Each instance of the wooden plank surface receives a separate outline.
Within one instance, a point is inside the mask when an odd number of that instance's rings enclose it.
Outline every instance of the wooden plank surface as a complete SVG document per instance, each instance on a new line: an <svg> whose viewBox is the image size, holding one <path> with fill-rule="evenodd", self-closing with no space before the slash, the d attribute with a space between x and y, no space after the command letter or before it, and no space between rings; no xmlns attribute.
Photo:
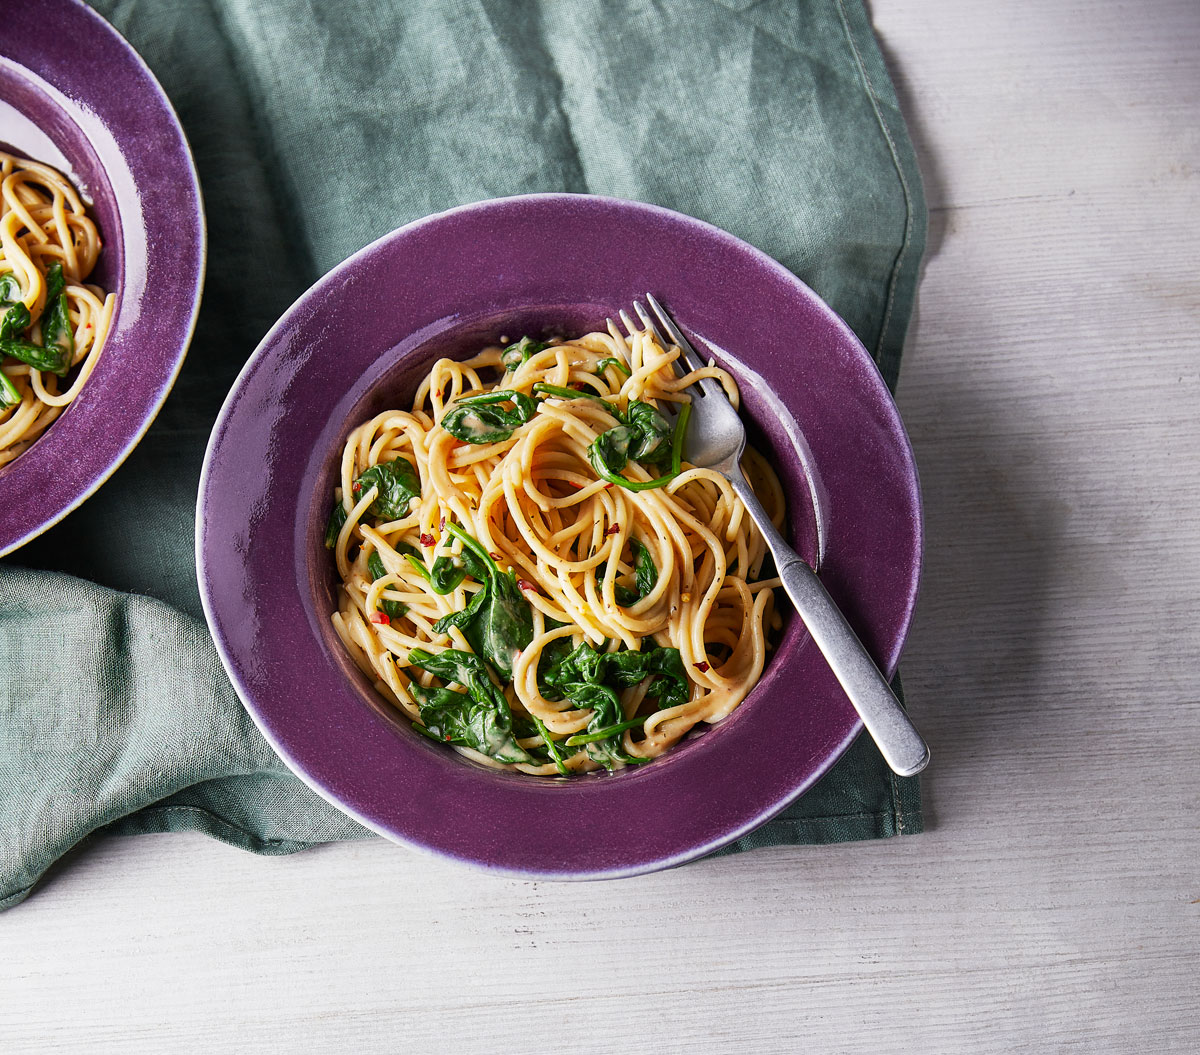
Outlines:
<svg viewBox="0 0 1200 1055"><path fill-rule="evenodd" d="M668 873L601 885L528 884L476 875L378 842L334 846L285 859L260 859L192 835L100 841L70 859L29 902L0 917L0 1052L422 1051L697 1051L1194 1052L1200 1049L1200 766L1200 425L1200 4L1179 2L999 5L989 0L876 0L873 13L918 146L931 207L931 248L898 398L915 446L927 508L927 574L904 669L910 699L935 753L925 784L930 832L915 838L838 847L777 849L701 863Z"/></svg>

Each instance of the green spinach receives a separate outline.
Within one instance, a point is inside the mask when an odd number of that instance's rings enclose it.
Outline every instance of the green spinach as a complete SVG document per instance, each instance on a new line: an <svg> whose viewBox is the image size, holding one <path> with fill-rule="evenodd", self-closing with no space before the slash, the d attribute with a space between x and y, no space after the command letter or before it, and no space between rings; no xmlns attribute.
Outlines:
<svg viewBox="0 0 1200 1055"><path fill-rule="evenodd" d="M517 743L513 733L511 710L503 693L490 679L481 659L476 655L461 650L449 649L435 655L421 649L411 649L408 662L444 680L462 685L467 691L462 693L448 689L427 689L413 682L408 688L416 700L425 728L429 734L442 741L463 744L500 761L536 763L535 759Z"/></svg>
<svg viewBox="0 0 1200 1055"><path fill-rule="evenodd" d="M578 699L571 690L587 684L606 684L619 688L630 687L651 676L653 680L648 688L647 697L658 700L661 708L686 703L688 695L687 678L678 649L653 645L640 651L599 652L584 642L547 672L544 679L546 687L561 694L560 698Z"/></svg>
<svg viewBox="0 0 1200 1055"><path fill-rule="evenodd" d="M434 624L434 632L443 633L452 625L461 630L476 654L486 659L504 680L511 681L514 659L532 640L533 632L532 611L518 584L515 574L502 572L482 545L458 525L451 523L446 530L462 541L464 565L482 585L463 610L443 617Z"/></svg>
<svg viewBox="0 0 1200 1055"><path fill-rule="evenodd" d="M60 376L64 376L70 368L72 355L68 349L56 344L45 347L15 338L0 339L0 355L7 355L26 363L34 368Z"/></svg>
<svg viewBox="0 0 1200 1055"><path fill-rule="evenodd" d="M8 409L10 407L18 405L21 401L20 394L11 380L2 372L0 372L0 410Z"/></svg>
<svg viewBox="0 0 1200 1055"><path fill-rule="evenodd" d="M619 425L599 435L588 447L589 460L599 476L626 489L637 491L659 488L671 482L680 472L683 442L691 410L691 403L682 404L673 430L662 414L650 404L632 399L624 412L614 409ZM620 474L630 459L655 466L670 463L666 474L648 481L630 481Z"/></svg>
<svg viewBox="0 0 1200 1055"><path fill-rule="evenodd" d="M16 340L29 326L31 321L28 310L21 301L11 305L0 304L0 308L6 309L0 314L0 341Z"/></svg>
<svg viewBox="0 0 1200 1055"><path fill-rule="evenodd" d="M401 542L395 547L408 561L413 568L427 581L436 594L445 595L453 592L469 573L473 571L471 560L460 556L443 555L436 559L431 568L427 567L419 551L411 545Z"/></svg>
<svg viewBox="0 0 1200 1055"><path fill-rule="evenodd" d="M545 672L541 689L548 698L568 699L576 706L594 711L585 732L567 739L566 747L582 746L589 757L610 769L616 762L636 764L646 760L629 754L623 749L622 734L645 719L625 719L620 707L618 690L637 684L646 678L653 678L646 695L663 708L687 701L688 686L679 651L673 648L653 647L640 651L600 652L584 643Z"/></svg>
<svg viewBox="0 0 1200 1055"><path fill-rule="evenodd" d="M611 366L616 368L627 376L632 376L632 371L624 362L614 356L600 360L596 365L594 373L601 375Z"/></svg>
<svg viewBox="0 0 1200 1055"><path fill-rule="evenodd" d="M401 602L380 597L380 609L390 618L400 618L408 612L408 606ZM374 581L384 577L388 572L378 552L373 550L367 560L368 568Z"/></svg>
<svg viewBox="0 0 1200 1055"><path fill-rule="evenodd" d="M539 735L542 737L544 749L548 757L554 764L559 773L564 776L569 776L570 772L565 764L566 757L559 748L558 744L551 736L550 732L542 721L531 714L530 718Z"/></svg>
<svg viewBox="0 0 1200 1055"><path fill-rule="evenodd" d="M0 354L10 356L38 369L61 376L66 374L70 366L72 354L70 349L52 342L45 346L37 345L18 336L31 326L30 314L24 303L18 302L6 308L0 316Z"/></svg>
<svg viewBox="0 0 1200 1055"><path fill-rule="evenodd" d="M630 545L635 558L635 579L639 600L643 599L652 592L658 580L659 573L650 549L637 539L631 539Z"/></svg>
<svg viewBox="0 0 1200 1055"><path fill-rule="evenodd" d="M7 355L40 370L62 376L70 369L74 353L74 338L69 322L68 303L64 292L65 284L61 263L55 263L48 271L46 277L46 307L42 316L42 346L20 337L31 326L33 321L25 304L20 301L21 286L12 272L0 276L0 356ZM0 381L0 408L6 408L20 403L20 396L10 379L3 377Z"/></svg>
<svg viewBox="0 0 1200 1055"><path fill-rule="evenodd" d="M638 591L627 586L618 581L614 585L614 596L618 605L626 608L636 604L640 597ZM595 575L597 590L602 592L602 583L607 567L607 562L603 562L596 568Z"/></svg>
<svg viewBox="0 0 1200 1055"><path fill-rule="evenodd" d="M521 340L502 349L501 356L502 365L509 371L513 371L526 362L534 355L549 347L549 343L532 341L528 336L523 336Z"/></svg>
<svg viewBox="0 0 1200 1055"><path fill-rule="evenodd" d="M635 590L619 582L614 582L614 596L619 606L631 607L650 593L657 582L658 571L650 550L637 539L631 539L630 544L635 560ZM607 560L596 568L596 582L599 589L606 571Z"/></svg>
<svg viewBox="0 0 1200 1055"><path fill-rule="evenodd" d="M67 362L70 363L74 355L74 336L70 324L69 307L65 291L65 280L61 263L56 262L46 273L46 293L45 308L41 317L42 342L45 347L58 346L66 352Z"/></svg>
<svg viewBox="0 0 1200 1055"><path fill-rule="evenodd" d="M356 495L374 486L378 487L378 494L368 511L372 516L389 521L402 519L408 514L411 500L420 496L420 483L418 473L410 461L402 457L397 457L390 462L370 467L357 478L353 489Z"/></svg>
<svg viewBox="0 0 1200 1055"><path fill-rule="evenodd" d="M630 459L649 464L656 464L669 455L672 429L665 417L651 404L632 399L624 412L615 407L611 409L620 424L598 436L591 447L613 473L620 472Z"/></svg>
<svg viewBox="0 0 1200 1055"><path fill-rule="evenodd" d="M324 539L325 547L331 550L335 548L341 531L347 520L347 513L341 501L335 501L327 524Z"/></svg>
<svg viewBox="0 0 1200 1055"><path fill-rule="evenodd" d="M621 734L628 730L644 724L645 716L639 716L616 724L602 728L594 732L573 735L564 741L565 745L569 747L583 746L592 743L596 743Z"/></svg>
<svg viewBox="0 0 1200 1055"><path fill-rule="evenodd" d="M612 412L614 407L603 397L596 393L580 389L568 388L539 382L534 384L533 391L538 394L547 395L568 399L587 398L600 402Z"/></svg>
<svg viewBox="0 0 1200 1055"><path fill-rule="evenodd" d="M474 396L457 399L441 420L442 427L460 441L472 444L482 444L507 440L516 428L528 422L536 411L536 405L530 396L511 390L497 390ZM500 404L513 403L512 409L506 409Z"/></svg>

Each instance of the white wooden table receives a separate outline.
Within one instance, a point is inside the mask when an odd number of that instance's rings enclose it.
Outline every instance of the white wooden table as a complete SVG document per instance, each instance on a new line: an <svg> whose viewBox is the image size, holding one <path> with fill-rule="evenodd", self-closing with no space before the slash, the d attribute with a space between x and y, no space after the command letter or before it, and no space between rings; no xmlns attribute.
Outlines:
<svg viewBox="0 0 1200 1055"><path fill-rule="evenodd" d="M0 1052L430 1051L737 1052L1200 1052L1200 337L1200 7L1195 0L1004 5L991 0L875 0L875 17L919 150L932 212L928 264L898 396L922 473L929 536L923 594L903 669L910 700L935 753L924 787L930 831L920 837L838 847L770 849L630 881L575 886L501 881L410 854L382 841L333 846L285 859L261 859L194 835L104 840L57 872L27 903L0 917Z"/></svg>

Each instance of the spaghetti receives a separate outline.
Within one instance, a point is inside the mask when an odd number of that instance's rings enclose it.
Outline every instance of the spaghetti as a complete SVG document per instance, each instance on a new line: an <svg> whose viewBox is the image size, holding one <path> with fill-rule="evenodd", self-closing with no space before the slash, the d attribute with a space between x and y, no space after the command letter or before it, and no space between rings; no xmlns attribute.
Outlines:
<svg viewBox="0 0 1200 1055"><path fill-rule="evenodd" d="M410 411L384 411L353 430L345 444L326 543L333 551L341 584L333 626L359 666L420 731L486 764L547 776L635 765L659 756L700 723L717 723L737 707L760 677L779 617L773 605L778 578L763 576L766 545L725 477L681 461L681 445L690 410L687 388L702 376L718 377L736 406L737 388L729 374L712 366L680 376L673 367L680 350L663 348L648 331L623 336L610 324L609 331L542 345L529 340L487 349L467 361L438 360L422 383ZM785 516L781 486L762 456L748 448L744 468L777 526Z"/></svg>
<svg viewBox="0 0 1200 1055"><path fill-rule="evenodd" d="M94 267L103 244L74 187L58 172L49 166L0 152L0 466L23 454L76 397L97 364L115 307L115 296L84 282Z"/></svg>

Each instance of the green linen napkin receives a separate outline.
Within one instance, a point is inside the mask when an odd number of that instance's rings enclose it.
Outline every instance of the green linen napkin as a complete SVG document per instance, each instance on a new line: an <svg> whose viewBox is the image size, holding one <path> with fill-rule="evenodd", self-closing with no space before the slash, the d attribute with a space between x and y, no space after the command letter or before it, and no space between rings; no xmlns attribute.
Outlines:
<svg viewBox="0 0 1200 1055"><path fill-rule="evenodd" d="M195 580L192 516L208 430L238 371L269 326L310 283L354 251L402 223L467 201L534 191L592 192L658 203L711 222L766 250L810 284L854 327L894 387L924 243L925 215L919 174L887 73L860 0L542 0L343 1L331 7L298 0L181 0L166 5L100 0L95 5L146 59L176 106L195 153L209 218L209 262L205 297L189 358L157 422L124 466L81 509L0 564L0 908L20 902L54 860L90 834L198 830L259 853L279 853L370 834L317 797L285 769L248 719L220 666L203 622ZM922 830L918 781L894 779L871 743L861 738L828 776L797 804L731 848L872 838Z"/></svg>

